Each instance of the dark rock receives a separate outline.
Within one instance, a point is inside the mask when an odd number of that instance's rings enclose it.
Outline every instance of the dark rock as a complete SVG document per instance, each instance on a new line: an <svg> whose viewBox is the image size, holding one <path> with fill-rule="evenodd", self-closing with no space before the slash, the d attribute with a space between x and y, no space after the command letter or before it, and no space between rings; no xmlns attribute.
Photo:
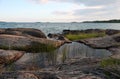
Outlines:
<svg viewBox="0 0 120 79"><path fill-rule="evenodd" d="M64 36L60 36L59 35L58 40L65 40L65 37Z"/></svg>
<svg viewBox="0 0 120 79"><path fill-rule="evenodd" d="M116 36L115 38L114 36L114 40L118 42L120 42L120 36Z"/></svg>
<svg viewBox="0 0 120 79"><path fill-rule="evenodd" d="M69 40L61 34L50 34L52 33L48 34L48 37L53 39L63 41L68 43L72 41Z"/></svg>
<svg viewBox="0 0 120 79"><path fill-rule="evenodd" d="M120 30L116 30L108 29L105 31L107 35L113 35L119 33L120 33Z"/></svg>
<svg viewBox="0 0 120 79"><path fill-rule="evenodd" d="M60 36L62 35L58 34L53 34L49 33L48 36L50 38L52 38L56 39Z"/></svg>

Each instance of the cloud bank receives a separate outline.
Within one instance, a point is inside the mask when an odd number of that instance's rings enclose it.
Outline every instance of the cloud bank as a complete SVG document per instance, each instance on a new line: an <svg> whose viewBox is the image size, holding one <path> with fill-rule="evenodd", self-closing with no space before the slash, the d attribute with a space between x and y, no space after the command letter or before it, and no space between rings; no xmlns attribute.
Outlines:
<svg viewBox="0 0 120 79"><path fill-rule="evenodd" d="M55 15L56 19L58 15L60 18L60 16L69 17L69 16L73 18L67 18L70 19L74 19L76 21L92 20L102 20L106 19L104 20L109 19L119 19L120 17L120 11L119 6L120 8L120 0L29 0L35 2L41 5L41 4L44 5L50 5L48 4L53 3L53 5L56 3L62 4L64 3L68 3L72 4L70 8L67 9L69 10L63 10L65 9L59 10L55 10L49 14L54 15ZM64 19L63 17L62 19Z"/></svg>

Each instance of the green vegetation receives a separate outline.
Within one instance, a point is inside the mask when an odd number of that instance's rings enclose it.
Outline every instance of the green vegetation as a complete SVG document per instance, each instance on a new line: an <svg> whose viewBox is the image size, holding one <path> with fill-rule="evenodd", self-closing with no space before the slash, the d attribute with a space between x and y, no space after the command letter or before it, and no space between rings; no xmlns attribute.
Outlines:
<svg viewBox="0 0 120 79"><path fill-rule="evenodd" d="M107 78L107 79L111 79L111 77L116 77L113 79L120 79L120 59L110 58L106 59L103 59L100 63L101 68L103 72Z"/></svg>
<svg viewBox="0 0 120 79"><path fill-rule="evenodd" d="M32 42L31 45L26 46L22 47L10 46L12 47L4 46L0 46L0 49L9 50L14 50L23 51L35 53L42 52L50 52L55 50L57 48L55 46L48 44L42 44L38 42Z"/></svg>
<svg viewBox="0 0 120 79"><path fill-rule="evenodd" d="M55 50L57 48L55 46L48 44L42 44L38 42L32 42L31 45L27 46L26 48L27 50L25 51L30 52L50 52Z"/></svg>
<svg viewBox="0 0 120 79"><path fill-rule="evenodd" d="M100 63L101 67L115 67L119 65L120 65L120 59L110 58L106 59L103 59Z"/></svg>
<svg viewBox="0 0 120 79"><path fill-rule="evenodd" d="M102 37L106 35L104 32L102 33L86 33L74 34L66 34L65 37L72 41L77 40L90 38L98 37Z"/></svg>
<svg viewBox="0 0 120 79"><path fill-rule="evenodd" d="M86 21L82 23L120 23L120 20L118 19L112 19L114 20L109 20L97 21Z"/></svg>

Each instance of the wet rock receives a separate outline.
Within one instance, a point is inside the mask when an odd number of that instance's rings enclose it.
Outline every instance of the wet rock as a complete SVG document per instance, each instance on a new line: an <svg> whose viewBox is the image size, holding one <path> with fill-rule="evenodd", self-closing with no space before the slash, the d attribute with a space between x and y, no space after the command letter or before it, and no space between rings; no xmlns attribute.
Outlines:
<svg viewBox="0 0 120 79"><path fill-rule="evenodd" d="M0 34L4 34L15 35L24 36L28 36L29 38L29 36L41 38L46 38L45 34L40 30L31 28L10 28L6 29L0 29Z"/></svg>
<svg viewBox="0 0 120 79"><path fill-rule="evenodd" d="M24 55L24 52L20 51L8 50L4 50L0 49L0 65L4 65L4 66L13 62L14 62L20 58Z"/></svg>

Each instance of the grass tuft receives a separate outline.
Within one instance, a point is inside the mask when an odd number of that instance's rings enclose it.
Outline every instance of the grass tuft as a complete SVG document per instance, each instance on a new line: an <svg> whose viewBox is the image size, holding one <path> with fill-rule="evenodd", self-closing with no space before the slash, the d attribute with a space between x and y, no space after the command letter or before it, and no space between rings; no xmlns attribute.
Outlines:
<svg viewBox="0 0 120 79"><path fill-rule="evenodd" d="M76 40L87 39L88 38L101 37L105 36L106 35L103 31L103 33L86 33L74 34L66 34L65 37L72 41Z"/></svg>
<svg viewBox="0 0 120 79"><path fill-rule="evenodd" d="M32 42L30 45L26 46L20 46L22 47L18 46L20 47L12 46L11 47L5 46L0 46L0 49L9 50L14 50L23 51L35 53L44 52L50 52L55 50L57 48L55 46L48 44L44 44L37 42Z"/></svg>
<svg viewBox="0 0 120 79"><path fill-rule="evenodd" d="M110 58L106 59L103 59L100 63L101 67L115 67L120 65L120 59Z"/></svg>

